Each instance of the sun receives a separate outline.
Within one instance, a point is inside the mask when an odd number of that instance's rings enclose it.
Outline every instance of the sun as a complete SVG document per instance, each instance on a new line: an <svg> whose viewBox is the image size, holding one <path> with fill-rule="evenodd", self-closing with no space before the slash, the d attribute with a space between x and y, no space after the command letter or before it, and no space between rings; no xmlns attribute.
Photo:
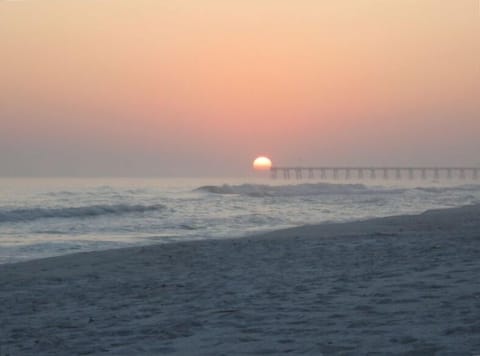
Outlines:
<svg viewBox="0 0 480 356"><path fill-rule="evenodd" d="M272 166L272 161L267 157L264 156L260 156L256 158L253 163L253 168L256 170L270 170Z"/></svg>

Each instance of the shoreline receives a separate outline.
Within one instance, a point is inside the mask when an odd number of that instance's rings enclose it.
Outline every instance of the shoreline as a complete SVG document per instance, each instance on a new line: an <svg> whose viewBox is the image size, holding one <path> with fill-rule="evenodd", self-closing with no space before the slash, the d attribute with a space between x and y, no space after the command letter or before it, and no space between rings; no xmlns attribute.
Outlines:
<svg viewBox="0 0 480 356"><path fill-rule="evenodd" d="M427 354L474 354L480 352L480 288L477 281L480 270L480 204L456 208L430 210L418 215L404 215L353 222L301 226L240 238L187 241L73 254L0 265L0 319L4 322L0 329L0 355L31 354L186 354L199 355L232 354L364 354L369 352Z"/></svg>
<svg viewBox="0 0 480 356"><path fill-rule="evenodd" d="M123 247L108 248L97 250L93 250L74 252L58 255L28 259L19 261L0 263L0 267L5 266L59 258L86 254L107 253L118 250L133 250L172 244L189 244L240 240L247 239L260 239L271 238L278 239L300 234L304 236L321 237L321 238L332 237L343 231L351 233L367 233L371 229L373 225L392 222L401 223L405 219L414 219L419 216L423 219L425 215L438 214L463 213L464 211L472 209L478 209L480 218L480 203L446 208L429 209L419 213L403 214L378 217L342 222L325 222L288 227L261 232L254 232L244 235L227 238L217 238L213 237L206 239L176 239L165 242L154 242Z"/></svg>

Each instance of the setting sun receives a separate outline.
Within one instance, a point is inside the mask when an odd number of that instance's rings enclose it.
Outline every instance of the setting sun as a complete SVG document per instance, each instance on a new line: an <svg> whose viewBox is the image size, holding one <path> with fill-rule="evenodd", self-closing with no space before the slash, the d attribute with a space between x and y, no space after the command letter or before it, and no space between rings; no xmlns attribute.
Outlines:
<svg viewBox="0 0 480 356"><path fill-rule="evenodd" d="M268 157L262 156L260 156L256 158L253 163L253 168L256 170L269 170L272 166L272 162Z"/></svg>

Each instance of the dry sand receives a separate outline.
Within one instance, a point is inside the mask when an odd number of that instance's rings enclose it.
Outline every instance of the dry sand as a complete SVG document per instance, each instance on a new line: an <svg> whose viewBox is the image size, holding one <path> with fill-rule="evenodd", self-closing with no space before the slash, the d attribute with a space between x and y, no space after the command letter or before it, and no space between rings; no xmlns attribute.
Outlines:
<svg viewBox="0 0 480 356"><path fill-rule="evenodd" d="M310 226L280 231L252 238L164 244L146 247L86 253L0 266L0 355L74 355L83 354L150 355L172 354L187 355L299 354L324 355L404 354L413 355L480 355L480 205L457 209L433 211L416 216L401 216L354 223Z"/></svg>

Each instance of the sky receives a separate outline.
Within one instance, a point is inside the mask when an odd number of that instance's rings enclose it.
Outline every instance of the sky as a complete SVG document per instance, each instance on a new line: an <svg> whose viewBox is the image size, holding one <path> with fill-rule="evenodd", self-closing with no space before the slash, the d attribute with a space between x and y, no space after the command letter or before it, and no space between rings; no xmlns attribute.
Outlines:
<svg viewBox="0 0 480 356"><path fill-rule="evenodd" d="M276 165L480 165L480 9L478 0L125 0L0 0L0 176L241 176L250 173L252 160L259 155L267 155Z"/></svg>

